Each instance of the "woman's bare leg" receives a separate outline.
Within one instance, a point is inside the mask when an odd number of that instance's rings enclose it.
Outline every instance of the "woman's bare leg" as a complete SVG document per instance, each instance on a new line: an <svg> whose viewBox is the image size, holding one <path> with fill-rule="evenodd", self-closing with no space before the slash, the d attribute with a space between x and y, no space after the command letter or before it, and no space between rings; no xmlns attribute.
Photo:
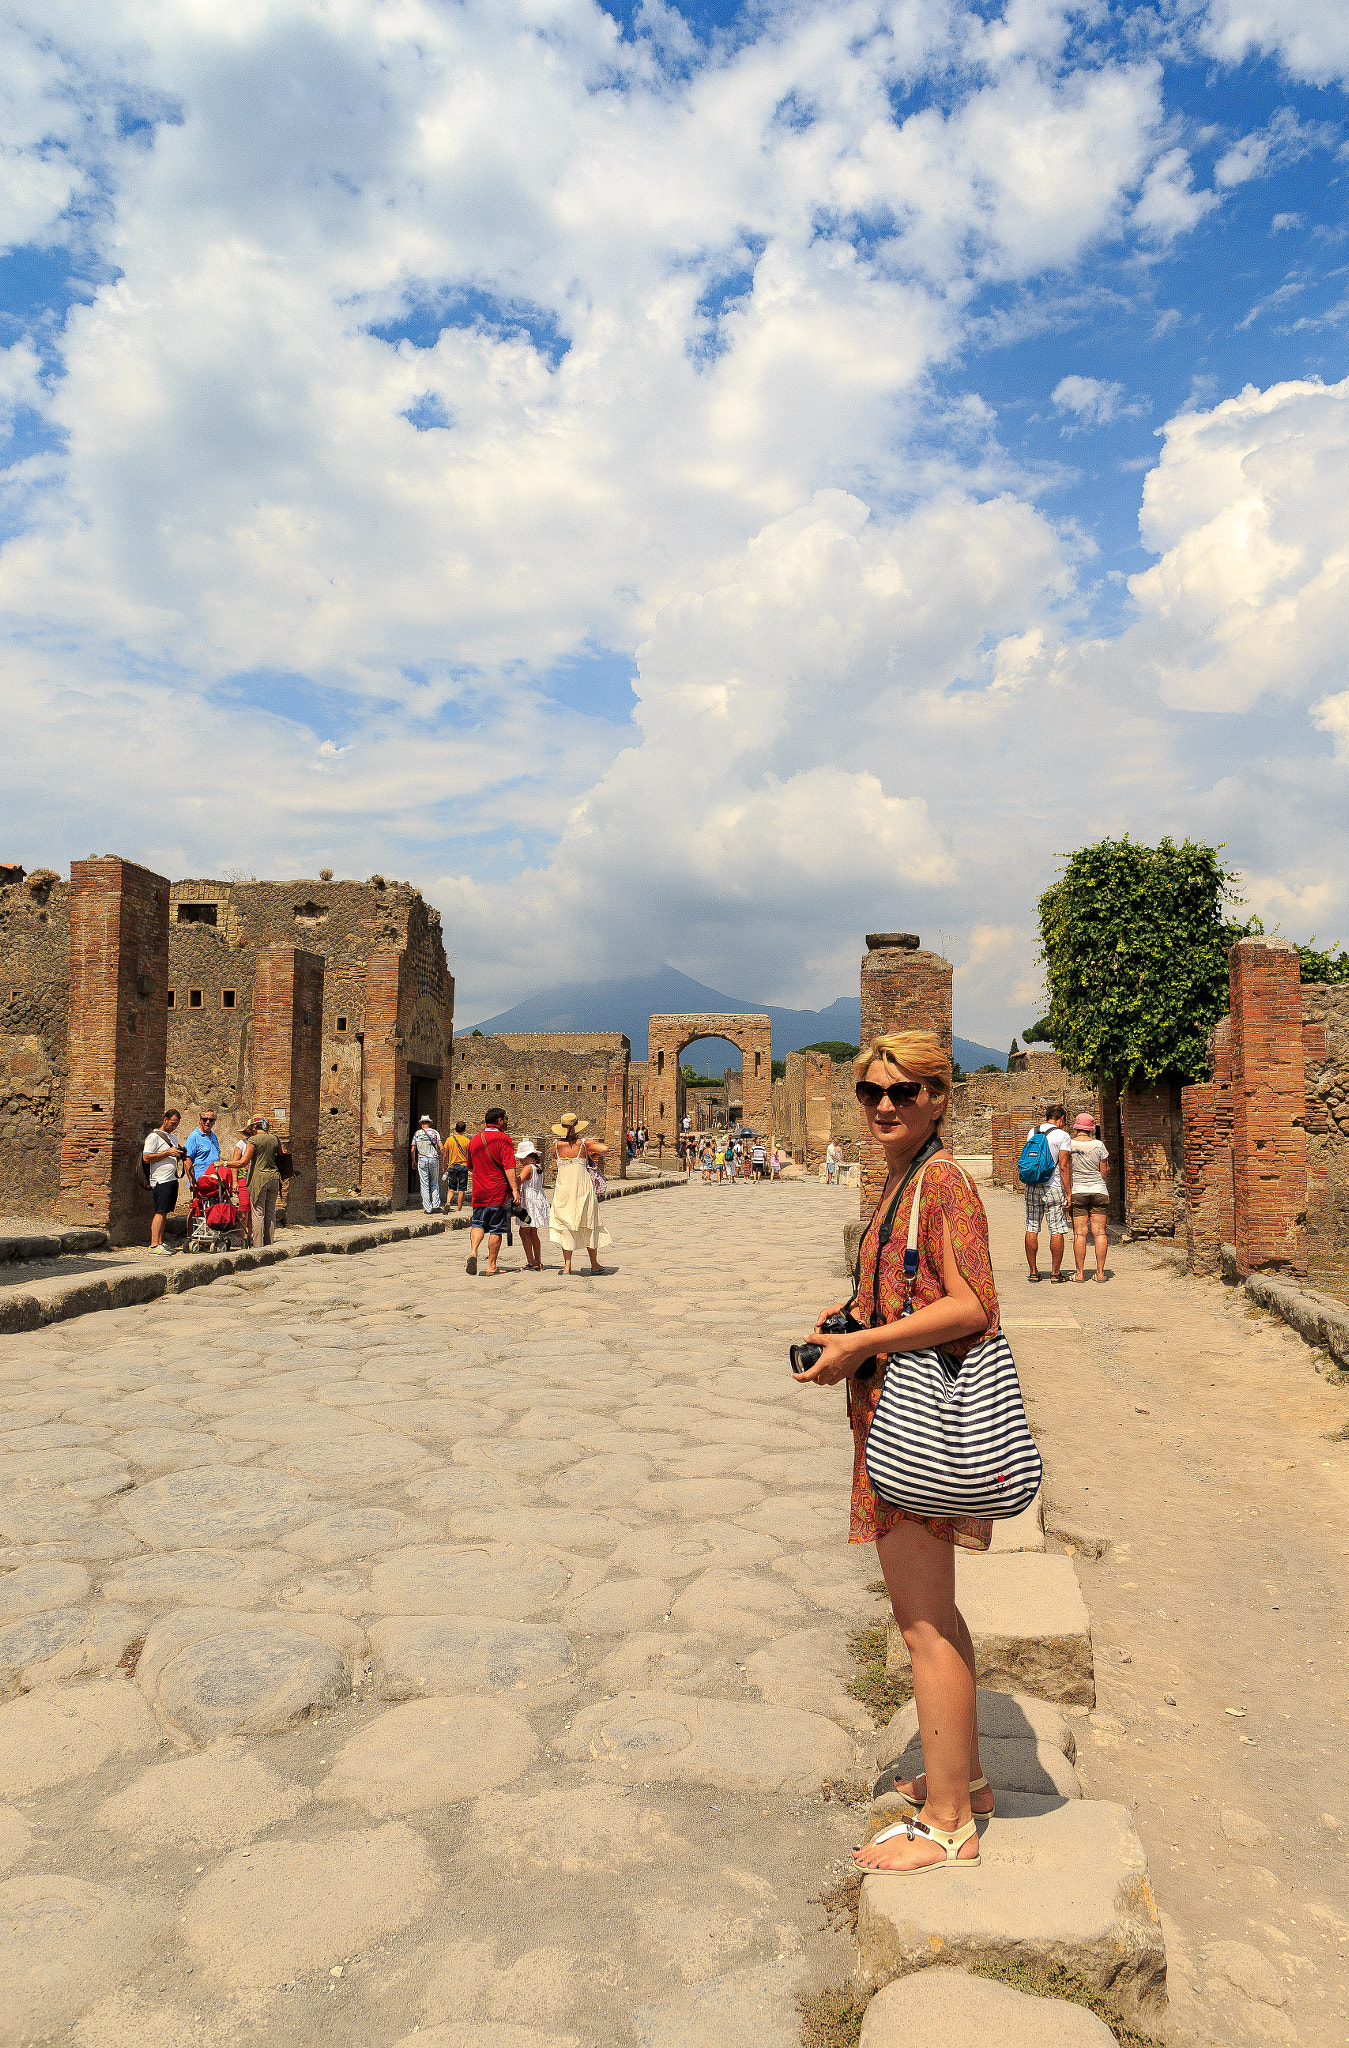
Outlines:
<svg viewBox="0 0 1349 2048"><path fill-rule="evenodd" d="M977 1706L977 1678L972 1640L963 1616L957 1607L955 1614L960 1651L976 1687L976 1710ZM994 1788L986 1787L970 1795L971 1809L977 1818L993 1813L995 1802ZM969 1766L969 1778L971 1783L984 1775L981 1762L976 1711L973 1722ZM897 1786L922 1805L927 1795L926 1776L921 1775L911 1780L897 1781Z"/></svg>
<svg viewBox="0 0 1349 2048"><path fill-rule="evenodd" d="M1085 1265L1088 1237L1088 1231L1092 1218L1087 1212L1075 1210L1073 1216L1074 1253L1077 1281L1082 1284L1085 1279Z"/></svg>
<svg viewBox="0 0 1349 2048"><path fill-rule="evenodd" d="M935 1538L921 1522L905 1520L877 1539L877 1550L893 1610L909 1650L926 1770L926 1800L919 1818L943 1832L957 1831L971 1819L970 1777L983 1774L971 1767L978 1757L972 1646L954 1601L954 1546ZM909 1868L944 1860L939 1846L920 1838L911 1842L900 1835L877 1848L873 1843L860 1851L861 1868ZM971 1858L978 1853L977 1838L972 1836L960 1853Z"/></svg>
<svg viewBox="0 0 1349 2048"><path fill-rule="evenodd" d="M1091 1213L1091 1222L1094 1239L1097 1269L1097 1280L1104 1282L1108 1242L1107 1222L1106 1211L1094 1207Z"/></svg>

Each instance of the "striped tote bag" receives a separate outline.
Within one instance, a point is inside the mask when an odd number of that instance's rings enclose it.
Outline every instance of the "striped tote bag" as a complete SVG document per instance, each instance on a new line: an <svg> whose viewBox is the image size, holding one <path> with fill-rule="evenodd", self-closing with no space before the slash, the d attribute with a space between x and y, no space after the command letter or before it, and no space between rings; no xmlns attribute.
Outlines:
<svg viewBox="0 0 1349 2048"><path fill-rule="evenodd" d="M1042 1480L1042 1462L1027 1421L1016 1367L1007 1339L1000 1332L974 1346L962 1361L935 1347L889 1355L883 1385L865 1447L866 1469L877 1495L885 1504L927 1517L1010 1519L1030 1505ZM910 1216L905 1272L916 1273L921 1173Z"/></svg>

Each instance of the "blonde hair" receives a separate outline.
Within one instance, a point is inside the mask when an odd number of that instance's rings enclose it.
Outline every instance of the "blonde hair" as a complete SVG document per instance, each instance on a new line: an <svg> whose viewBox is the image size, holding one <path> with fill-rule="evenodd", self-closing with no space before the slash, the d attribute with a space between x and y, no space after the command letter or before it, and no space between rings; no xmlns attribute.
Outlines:
<svg viewBox="0 0 1349 2048"><path fill-rule="evenodd" d="M882 1033L853 1060L857 1080L864 1079L871 1065L879 1061L892 1068L904 1070L914 1077L927 1083L930 1097L940 1097L943 1110L950 1098L952 1086L951 1057L934 1033L918 1030Z"/></svg>

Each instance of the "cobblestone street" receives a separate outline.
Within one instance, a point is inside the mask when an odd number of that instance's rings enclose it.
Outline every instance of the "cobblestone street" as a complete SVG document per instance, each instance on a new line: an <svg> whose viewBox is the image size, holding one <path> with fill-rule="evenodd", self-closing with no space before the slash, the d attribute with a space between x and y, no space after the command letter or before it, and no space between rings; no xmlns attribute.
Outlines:
<svg viewBox="0 0 1349 2048"><path fill-rule="evenodd" d="M605 1209L614 1242L603 1278L526 1274L517 1246L495 1280L466 1276L462 1234L288 1263L155 1302L0 1339L0 2000L0 2042L179 2048L241 2039L476 2048L797 2048L797 1991L845 1982L856 1951L814 1903L861 1834L876 1730L848 1690L850 1630L881 1617L874 1552L846 1547L850 1448L841 1393L793 1388L785 1346L843 1286L840 1229L857 1198L801 1182L780 1188L676 1188ZM1347 1451L1325 1441L1344 1403L1291 1332L1172 1272L1144 1246L1113 1249L1110 1288L1026 1286L1013 1198L988 1190L1004 1309L1045 1453L1052 1547L1071 1545L1093 1624L1098 1707L1073 1709L1085 1794L1129 1808L1152 1864L1181 2039L1326 2043L1343 2039L1343 1701L1338 1580ZM1318 1783L1289 1810L1286 1763Z"/></svg>

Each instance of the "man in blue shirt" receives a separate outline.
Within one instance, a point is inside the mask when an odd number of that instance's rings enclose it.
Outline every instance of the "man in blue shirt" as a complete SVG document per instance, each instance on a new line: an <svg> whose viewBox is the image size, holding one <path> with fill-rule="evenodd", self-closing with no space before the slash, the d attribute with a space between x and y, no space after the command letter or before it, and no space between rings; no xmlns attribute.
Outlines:
<svg viewBox="0 0 1349 2048"><path fill-rule="evenodd" d="M220 1160L221 1148L214 1129L217 1112L203 1109L199 1116L198 1126L188 1137L185 1148L189 1178L194 1186L197 1175Z"/></svg>

